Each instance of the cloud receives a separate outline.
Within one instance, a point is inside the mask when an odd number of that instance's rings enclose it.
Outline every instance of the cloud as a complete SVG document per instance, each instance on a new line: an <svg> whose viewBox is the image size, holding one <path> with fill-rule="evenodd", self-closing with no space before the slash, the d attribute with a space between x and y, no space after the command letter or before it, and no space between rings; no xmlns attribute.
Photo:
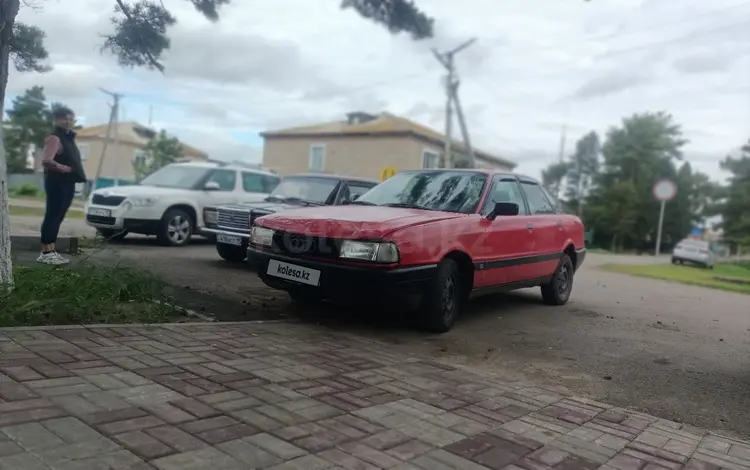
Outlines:
<svg viewBox="0 0 750 470"><path fill-rule="evenodd" d="M732 51L726 49L722 50L718 49L709 50L703 49L676 59L672 64L676 71L685 74L693 74L714 73L724 71L731 67L736 61L740 59L736 50Z"/></svg>

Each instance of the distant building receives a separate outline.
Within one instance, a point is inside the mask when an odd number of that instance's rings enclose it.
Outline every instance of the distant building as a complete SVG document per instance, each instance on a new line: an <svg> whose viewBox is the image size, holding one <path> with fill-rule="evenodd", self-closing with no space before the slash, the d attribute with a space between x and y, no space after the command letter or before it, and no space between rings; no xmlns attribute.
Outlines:
<svg viewBox="0 0 750 470"><path fill-rule="evenodd" d="M263 165L283 176L291 174L307 172L330 173L374 179L379 178L384 168L390 167L400 171L416 169L437 168L440 157L444 149L445 135L406 118L387 113L375 115L361 112L347 114L346 120L265 132L261 134L264 139ZM474 148L476 164L478 168L492 168L510 171L517 166L515 162ZM464 143L454 141L453 150L456 160L468 161Z"/></svg>

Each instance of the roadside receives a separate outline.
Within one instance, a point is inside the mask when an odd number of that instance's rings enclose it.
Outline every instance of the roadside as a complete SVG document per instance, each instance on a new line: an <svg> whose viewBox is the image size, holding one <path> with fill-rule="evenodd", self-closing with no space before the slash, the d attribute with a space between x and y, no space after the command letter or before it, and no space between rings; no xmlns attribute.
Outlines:
<svg viewBox="0 0 750 470"><path fill-rule="evenodd" d="M622 265L610 264L604 265L600 268L609 271L687 284L740 293L750 294L750 263L745 262L745 264L735 263L719 263L712 269L706 269L694 266L676 265L667 264L647 266L643 265Z"/></svg>

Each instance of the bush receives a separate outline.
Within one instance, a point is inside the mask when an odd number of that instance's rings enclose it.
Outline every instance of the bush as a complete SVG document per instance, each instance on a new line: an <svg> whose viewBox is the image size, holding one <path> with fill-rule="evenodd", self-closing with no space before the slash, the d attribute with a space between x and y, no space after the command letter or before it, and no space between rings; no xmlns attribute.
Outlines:
<svg viewBox="0 0 750 470"><path fill-rule="evenodd" d="M6 286L0 286L0 327L78 324L153 323L168 322L184 314L165 293L165 283L148 273L123 266L103 267L84 265L73 268L40 265L32 267L14 267L14 286L10 289Z"/></svg>
<svg viewBox="0 0 750 470"><path fill-rule="evenodd" d="M20 186L15 188L10 188L9 195L13 196L22 197L38 197L41 192L38 187L29 183L25 183Z"/></svg>

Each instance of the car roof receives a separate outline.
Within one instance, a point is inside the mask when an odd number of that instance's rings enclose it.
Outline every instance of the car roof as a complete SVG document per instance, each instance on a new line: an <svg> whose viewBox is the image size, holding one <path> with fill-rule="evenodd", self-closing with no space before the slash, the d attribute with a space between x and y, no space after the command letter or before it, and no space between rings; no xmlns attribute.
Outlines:
<svg viewBox="0 0 750 470"><path fill-rule="evenodd" d="M279 177L280 176L268 171L263 170L225 163L220 163L208 161L192 161L190 162L180 162L172 163L171 165L203 168L212 169L224 169L237 170L246 172L266 175Z"/></svg>
<svg viewBox="0 0 750 470"><path fill-rule="evenodd" d="M317 173L303 173L290 175L287 177L310 177L330 179L339 180L343 180L361 182L375 184L375 185L379 184L377 181L364 178L348 176L337 175Z"/></svg>

